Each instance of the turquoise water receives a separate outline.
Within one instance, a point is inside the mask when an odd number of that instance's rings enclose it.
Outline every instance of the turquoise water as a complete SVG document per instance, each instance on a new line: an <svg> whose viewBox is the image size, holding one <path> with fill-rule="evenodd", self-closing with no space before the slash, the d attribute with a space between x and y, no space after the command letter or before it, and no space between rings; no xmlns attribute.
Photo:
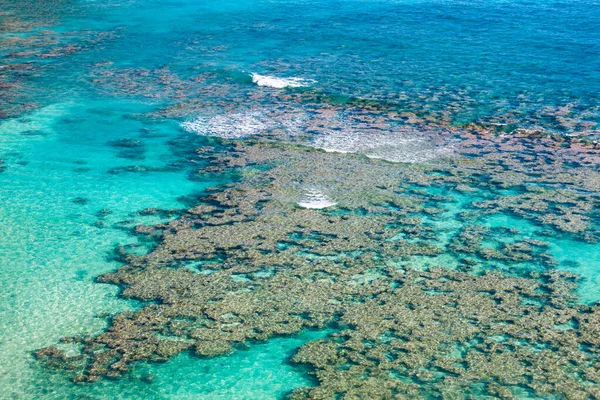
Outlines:
<svg viewBox="0 0 600 400"><path fill-rule="evenodd" d="M52 385L33 360L32 352L66 335L97 333L107 325L105 316L136 307L133 302L117 299L117 287L95 283L96 276L120 265L110 257L116 245L138 245L141 252L147 251L149 244L137 241L129 231L135 224L160 222L162 218L135 214L145 208L173 209L185 207L179 196L197 193L221 181L217 178L191 181L188 177L189 168L153 172L113 174L107 171L130 163L116 156L119 150L105 144L112 140L145 136L150 128L157 138L145 139L144 164L162 168L178 160L166 142L181 134L172 124L158 124L150 127L122 117L145 106L129 102L97 102L89 100L84 103L61 103L43 108L20 119L9 120L1 123L2 140L1 147L9 168L0 177L2 188L2 271L0 283L2 288L0 315L2 337L0 398L60 398L90 394L90 388L71 386L62 376L53 376ZM139 376L156 375L156 384L150 385L139 381L101 384L92 389L91 395L112 398L119 392L122 398L172 397L193 398L200 393L207 398L244 398L243 392L257 398L281 395L308 382L299 370L285 363L293 350L310 338L318 337L322 333L308 333L295 338L279 339L238 354L227 361L217 359L202 361L183 356L166 365L142 368ZM198 145L185 142L192 150Z"/></svg>
<svg viewBox="0 0 600 400"><path fill-rule="evenodd" d="M276 101L252 83L251 73L311 80L310 95L338 104L365 101L457 126L474 122L506 129L536 127L563 134L577 132L597 133L600 117L600 1L549 1L501 0L479 1L407 0L277 0L273 1L117 0L0 0L0 158L5 169L0 175L0 398L280 398L293 389L312 384L302 368L287 363L295 348L325 333L310 332L257 344L229 357L201 360L185 354L161 365L140 365L133 375L154 377L151 383L132 378L77 387L58 374L51 374L36 363L31 353L66 336L97 333L106 328L106 316L140 305L118 297L118 287L97 283L94 278L121 265L113 255L115 247L125 245L144 253L153 244L131 234L134 225L162 222L177 216L141 215L143 209L183 209L207 188L230 181L232 177L195 174L194 150L212 140L182 130L179 123L202 113L213 115L221 110L276 109ZM581 301L587 303L600 300L599 246L561 237L551 241L550 250L562 269L582 274ZM451 221L464 204L460 200L443 217L431 222L450 238L461 225ZM489 226L517 226L523 234L536 235L534 225L504 216L489 220ZM182 100L195 104L184 112L162 112ZM422 263L453 262L447 254Z"/></svg>

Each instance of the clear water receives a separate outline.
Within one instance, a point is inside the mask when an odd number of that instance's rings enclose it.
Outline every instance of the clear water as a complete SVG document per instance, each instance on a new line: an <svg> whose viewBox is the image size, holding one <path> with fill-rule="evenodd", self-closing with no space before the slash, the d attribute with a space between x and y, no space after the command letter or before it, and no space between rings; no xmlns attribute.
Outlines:
<svg viewBox="0 0 600 400"><path fill-rule="evenodd" d="M138 306L117 296L118 288L93 282L95 277L120 265L110 257L115 245L134 244L144 251L150 244L141 242L127 230L136 224L157 222L157 218L135 214L146 208L173 209L187 206L181 197L198 193L229 178L191 175L193 166L186 163L190 151L207 141L182 130L178 120L159 119L152 122L134 117L176 102L176 95L160 85L137 88L94 83L102 67L97 63L113 62L109 68L149 70L165 67L183 79L206 73L243 93L254 88L249 73L315 80L312 89L341 103L356 98L382 101L417 114L447 115L450 123L458 125L474 121L523 126L538 126L567 133L573 128L557 121L556 110L569 107L576 124L594 130L600 119L600 1L500 0L478 1L412 0L258 0L254 1L138 0L0 0L0 80L18 85L0 92L0 156L6 169L0 177L0 398L279 398L292 389L310 384L304 371L286 362L296 348L322 332L272 340L226 358L202 360L183 355L163 365L139 366L139 374L153 373L153 384L135 380L107 381L81 388L43 369L33 360L32 351L56 343L61 336L100 332L107 322L103 315ZM583 301L599 300L598 246L562 239L551 242L551 251L563 267L584 275ZM82 45L81 51L59 57L14 54L40 48L26 42L45 30L53 30L60 44ZM204 83L199 81L182 89L187 100L208 95ZM7 67L19 63L34 65L36 69L25 73ZM235 106L274 106L251 98ZM146 166L146 171L116 173L119 167ZM138 141L132 149L113 144L122 138ZM91 43L91 36L111 31L114 37ZM238 92L214 93L215 101L234 98ZM490 224L506 225L508 221L491 220ZM533 228L520 221L523 233ZM448 225L448 236L459 227ZM24 103L37 104L28 112Z"/></svg>

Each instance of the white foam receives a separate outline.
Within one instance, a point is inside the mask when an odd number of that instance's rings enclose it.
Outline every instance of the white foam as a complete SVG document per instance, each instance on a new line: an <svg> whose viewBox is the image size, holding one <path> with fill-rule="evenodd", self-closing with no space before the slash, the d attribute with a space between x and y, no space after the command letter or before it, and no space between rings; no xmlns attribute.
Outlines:
<svg viewBox="0 0 600 400"><path fill-rule="evenodd" d="M370 158L375 158L393 162L418 163L428 161L451 153L451 147L433 146L428 140L422 137L416 137L416 132L410 135L400 131L377 132L375 133L352 128L339 131L327 131L315 137L311 142L311 146L330 152L345 153L356 153L364 155Z"/></svg>
<svg viewBox="0 0 600 400"><path fill-rule="evenodd" d="M310 209L322 209L330 207L336 205L337 203L333 201L327 196L322 192L316 189L308 189L297 203L300 207Z"/></svg>
<svg viewBox="0 0 600 400"><path fill-rule="evenodd" d="M201 135L233 139L254 136L276 135L282 140L294 142L296 137L303 137L310 132L312 139L301 143L330 152L361 154L370 158L383 159L390 162L419 163L450 155L453 151L452 146L447 143L434 143L432 138L436 136L417 129L358 121L339 115L325 117L315 120L304 111L280 113L276 110L254 109L249 111L233 112L210 117L204 116L180 124L184 130Z"/></svg>
<svg viewBox="0 0 600 400"><path fill-rule="evenodd" d="M186 131L205 136L213 136L232 139L245 137L259 134L269 127L261 120L259 113L249 112L238 113L219 115L208 118L206 117L199 117L192 121L183 122L181 125Z"/></svg>
<svg viewBox="0 0 600 400"><path fill-rule="evenodd" d="M306 123L304 115L290 115L285 117L281 116L273 117L263 110L254 110L235 113L223 114L211 117L207 117L201 116L191 121L183 122L180 127L189 132L205 136L212 136L230 139L241 138L258 135L262 135L276 132L280 135L286 135L290 137L296 136L304 130Z"/></svg>
<svg viewBox="0 0 600 400"><path fill-rule="evenodd" d="M266 75L262 75L255 73L251 73L253 83L259 86L262 86L281 89L288 87L305 87L310 85L316 82L316 81L308 79L298 78L284 78Z"/></svg>

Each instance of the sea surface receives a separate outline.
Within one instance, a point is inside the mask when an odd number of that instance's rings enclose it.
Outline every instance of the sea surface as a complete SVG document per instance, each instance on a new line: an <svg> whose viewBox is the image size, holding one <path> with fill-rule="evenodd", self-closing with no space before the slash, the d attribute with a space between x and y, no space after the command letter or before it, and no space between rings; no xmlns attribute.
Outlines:
<svg viewBox="0 0 600 400"><path fill-rule="evenodd" d="M236 182L236 174L204 172L195 149L215 145L219 139L238 139L284 129L293 138L313 128L314 103L390 108L416 119L452 130L474 125L508 136L518 129L541 130L551 135L595 137L600 131L600 2L596 0L230 0L0 0L0 261L0 399L281 399L293 390L316 383L304 367L289 360L302 344L327 336L328 330L308 330L251 344L229 355L203 359L184 352L163 363L139 363L133 375L80 385L39 362L33 352L67 336L96 335L106 330L112 315L144 306L140 302L119 295L119 287L95 281L97 277L124 264L115 249L122 245L132 253L145 255L156 243L134 232L135 225L164 223L176 218L211 188ZM312 139L310 146L345 155L352 152L397 163L423 163L453 154L453 143L428 148L418 137L382 132L371 136L337 116L331 120L331 131ZM600 245L564 235L544 236L558 269L580 274L579 301L585 305L600 300ZM449 238L461 227L454 219L474 194L462 193L432 225ZM488 226L510 226L534 238L538 228L526 220L501 214L488 218ZM316 211L336 206L337 199L311 188L297 204ZM310 97L310 106L296 100L284 120L280 111L287 94ZM442 253L435 262L453 268L454 256ZM412 263L426 269L430 259L416 257Z"/></svg>

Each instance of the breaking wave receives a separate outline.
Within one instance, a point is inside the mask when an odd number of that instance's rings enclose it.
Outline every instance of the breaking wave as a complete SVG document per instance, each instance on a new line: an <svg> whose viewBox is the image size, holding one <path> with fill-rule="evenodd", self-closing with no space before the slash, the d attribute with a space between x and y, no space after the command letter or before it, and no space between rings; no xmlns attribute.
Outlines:
<svg viewBox="0 0 600 400"><path fill-rule="evenodd" d="M332 201L329 197L319 190L315 189L307 189L303 195L297 203L300 207L310 209L322 209L326 208L331 207L337 204L336 202Z"/></svg>
<svg viewBox="0 0 600 400"><path fill-rule="evenodd" d="M288 87L305 87L315 83L316 81L308 79L298 78L284 78L266 75L262 75L255 73L251 73L252 82L259 86L262 86L281 89Z"/></svg>
<svg viewBox="0 0 600 400"><path fill-rule="evenodd" d="M253 136L267 136L283 141L303 144L329 152L348 153L355 153L392 162L419 163L450 155L453 151L452 146L447 143L437 143L432 139L435 135L417 128L410 128L389 125L377 126L373 124L353 121L342 117L314 117L303 111L281 113L264 109L260 109L207 116L201 116L195 119L181 124L183 130L205 136L213 136L228 139L235 139Z"/></svg>
<svg viewBox="0 0 600 400"><path fill-rule="evenodd" d="M434 146L426 139L419 137L413 137L401 132L362 133L354 130L347 130L343 131L327 132L315 137L309 145L329 152L348 153L358 153L370 158L375 158L393 162L416 163L424 162L450 154L452 148L444 146Z"/></svg>
<svg viewBox="0 0 600 400"><path fill-rule="evenodd" d="M245 113L238 113L214 116L209 118L205 117L199 117L192 121L188 121L181 124L183 130L205 136L213 136L230 139L246 137L259 134L267 129L267 125L260 120L260 113L247 112Z"/></svg>

